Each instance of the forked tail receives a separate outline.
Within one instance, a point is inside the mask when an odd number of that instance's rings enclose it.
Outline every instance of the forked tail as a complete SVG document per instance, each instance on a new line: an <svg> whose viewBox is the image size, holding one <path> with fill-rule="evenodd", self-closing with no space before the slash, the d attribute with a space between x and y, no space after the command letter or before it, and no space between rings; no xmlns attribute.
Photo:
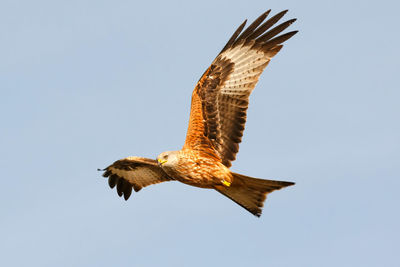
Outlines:
<svg viewBox="0 0 400 267"><path fill-rule="evenodd" d="M256 216L260 218L262 212L263 202L265 201L267 194L273 191L289 186L296 184L291 182L268 180L258 179L235 173L232 173L234 178L232 184L228 187L220 188L216 189L216 190L229 198Z"/></svg>

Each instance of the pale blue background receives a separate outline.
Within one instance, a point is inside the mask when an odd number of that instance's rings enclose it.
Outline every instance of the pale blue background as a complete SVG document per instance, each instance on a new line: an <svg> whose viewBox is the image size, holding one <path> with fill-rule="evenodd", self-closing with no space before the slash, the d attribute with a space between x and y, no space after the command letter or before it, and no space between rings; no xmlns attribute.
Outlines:
<svg viewBox="0 0 400 267"><path fill-rule="evenodd" d="M399 6L397 1L212 1L25 1L0 1L0 57L1 175L0 266L344 266L399 266L400 228L400 163ZM250 176L295 181L296 186L271 194L266 203L263 215L260 220L218 193L175 183L168 183L146 188L126 202L120 199L96 170L130 154L155 158L161 151L179 149L184 141L188 118L191 92L195 83L240 23L246 18L252 20L270 7L275 12L288 8L287 20L295 16L299 20L290 28L300 30L269 65L252 96L245 136L233 170Z"/></svg>

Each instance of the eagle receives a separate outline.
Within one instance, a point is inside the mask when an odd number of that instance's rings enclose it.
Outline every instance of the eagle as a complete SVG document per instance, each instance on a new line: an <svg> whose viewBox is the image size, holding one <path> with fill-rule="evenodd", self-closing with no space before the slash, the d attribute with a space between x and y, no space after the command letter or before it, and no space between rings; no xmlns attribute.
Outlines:
<svg viewBox="0 0 400 267"><path fill-rule="evenodd" d="M261 74L271 60L283 47L283 43L296 34L297 30L280 34L297 19L291 19L279 24L278 21L288 12L285 10L269 18L270 9L259 17L249 26L244 30L247 19L240 25L214 60L198 81L192 93L189 123L185 142L181 150L163 152L154 159L133 156L118 160L106 168L99 171L104 171L103 176L108 178L108 183L111 188L116 187L118 195L126 200L132 195L132 189L136 192L149 185L169 181L178 181L188 185L215 190L232 200L257 217L261 216L264 201L268 193L295 184L292 182L269 180L249 177L241 174L235 173L230 170L231 162L235 160L244 131L250 95L256 85Z"/></svg>

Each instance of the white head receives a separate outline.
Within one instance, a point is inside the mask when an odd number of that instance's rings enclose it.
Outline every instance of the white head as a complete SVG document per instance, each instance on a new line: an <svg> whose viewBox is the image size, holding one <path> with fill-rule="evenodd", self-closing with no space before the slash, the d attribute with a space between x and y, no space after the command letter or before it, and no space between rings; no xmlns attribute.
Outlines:
<svg viewBox="0 0 400 267"><path fill-rule="evenodd" d="M157 159L159 166L164 167L171 167L177 164L178 164L178 160L177 156L179 151L167 151L165 152L164 152L159 155L158 155Z"/></svg>

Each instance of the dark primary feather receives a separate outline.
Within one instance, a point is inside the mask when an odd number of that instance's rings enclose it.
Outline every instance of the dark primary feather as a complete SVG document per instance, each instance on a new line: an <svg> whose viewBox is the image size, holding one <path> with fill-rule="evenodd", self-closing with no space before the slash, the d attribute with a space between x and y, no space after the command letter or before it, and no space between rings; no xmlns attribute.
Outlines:
<svg viewBox="0 0 400 267"><path fill-rule="evenodd" d="M256 30L253 33L249 38L250 39L255 39L270 28L277 22L286 14L288 10L283 10L285 11L280 12L272 17L266 21ZM258 40L261 41L263 40Z"/></svg>
<svg viewBox="0 0 400 267"><path fill-rule="evenodd" d="M251 34L252 34L257 27L263 22L270 12L272 10L268 10L260 16L249 26L247 28L237 39L236 41L238 40L245 39Z"/></svg>
<svg viewBox="0 0 400 267"><path fill-rule="evenodd" d="M132 186L136 193L142 188L152 184L160 183L166 181L173 180L158 166L157 161L150 159L138 157L127 157L129 158L122 159L115 162L104 170L103 176L108 179L109 186L112 188L117 187L117 192L120 197L124 196L125 201L132 195Z"/></svg>
<svg viewBox="0 0 400 267"><path fill-rule="evenodd" d="M246 19L237 29L228 41L227 43L221 51L220 54L225 51L228 47L231 47L234 42L235 41L237 37L243 29L244 28L247 21Z"/></svg>

